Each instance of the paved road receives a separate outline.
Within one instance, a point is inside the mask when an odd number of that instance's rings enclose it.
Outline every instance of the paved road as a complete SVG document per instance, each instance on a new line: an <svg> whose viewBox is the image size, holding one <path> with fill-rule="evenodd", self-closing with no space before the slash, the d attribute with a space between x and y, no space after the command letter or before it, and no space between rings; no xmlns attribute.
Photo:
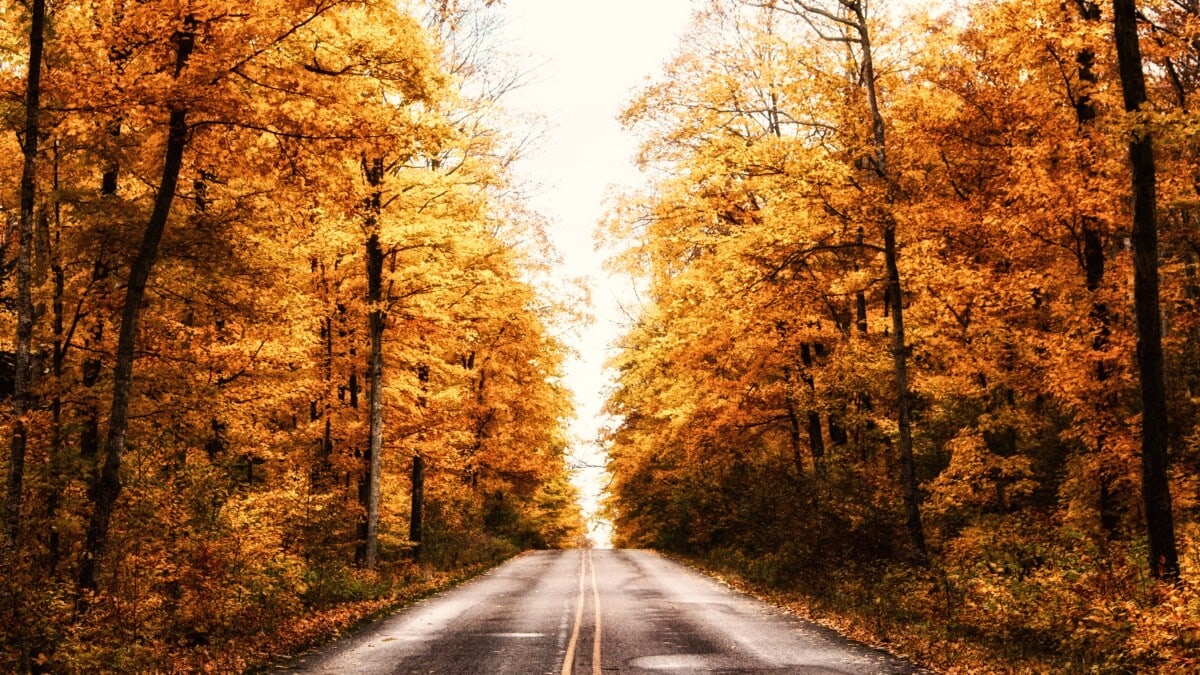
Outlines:
<svg viewBox="0 0 1200 675"><path fill-rule="evenodd" d="M577 550L527 553L460 587L421 602L290 665L285 671L300 673L392 673L600 675L604 673L914 673L917 669L888 655L845 640L827 630L783 614L758 601L651 552L624 550Z"/></svg>

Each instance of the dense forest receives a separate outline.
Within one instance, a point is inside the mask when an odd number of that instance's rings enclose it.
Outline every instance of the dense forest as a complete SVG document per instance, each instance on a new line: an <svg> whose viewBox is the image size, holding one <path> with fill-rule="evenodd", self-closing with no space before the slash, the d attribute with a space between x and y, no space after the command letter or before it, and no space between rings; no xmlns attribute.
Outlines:
<svg viewBox="0 0 1200 675"><path fill-rule="evenodd" d="M672 62L627 105L623 120L641 139L646 185L614 202L602 237L620 252L612 264L638 278L642 309L612 362L618 382L609 399L612 487L608 505L621 544L672 550L828 613L935 666L1045 672L1196 672L1200 667L1200 426L1200 124L1200 4L1194 0L1006 0L946 3L912 14L913 3L854 0L714 0L705 2Z"/></svg>
<svg viewBox="0 0 1200 675"><path fill-rule="evenodd" d="M549 248L539 218L524 209L508 168L523 138L502 128L495 104L509 77L488 64L479 3L397 3L390 0L101 0L86 2L0 1L0 234L0 372L6 485L0 553L0 670L52 672L238 670L344 626L350 620L526 548L575 544L583 526L565 457L570 400L559 380L566 349L556 336L569 304L544 289Z"/></svg>

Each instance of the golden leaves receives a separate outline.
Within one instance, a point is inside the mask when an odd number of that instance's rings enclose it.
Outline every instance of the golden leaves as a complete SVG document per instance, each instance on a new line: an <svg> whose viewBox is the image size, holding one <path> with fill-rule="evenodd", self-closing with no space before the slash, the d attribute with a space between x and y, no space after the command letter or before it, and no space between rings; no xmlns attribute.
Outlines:
<svg viewBox="0 0 1200 675"><path fill-rule="evenodd" d="M1152 128L1169 212L1161 215L1167 340L1178 368L1173 422L1194 429L1195 294L1195 53L1177 40L1195 33L1195 14L1174 3L1145 3L1149 38L1151 104L1133 116L1120 112L1109 23L1079 16L1080 3L1038 2L976 3L933 21L894 22L883 12L871 24L887 142L884 172L865 110L861 46L818 41L797 21L741 21L756 3L714 3L663 76L635 96L623 120L645 140L641 157L651 187L621 197L605 223L609 243L625 244L613 263L644 278L646 306L611 362L620 374L608 408L617 418L607 437L614 477L610 507L625 541L743 561L746 572L790 579L815 573L831 583L846 571L850 593L881 587L916 588L876 578L880 559L910 569L890 543L899 536L897 396L890 388L892 320L880 231L894 225L899 248L919 501L942 590L917 593L904 611L985 634L1045 634L1098 663L1158 667L1144 648L1130 661L1118 626L1138 625L1138 644L1163 645L1152 601L1134 602L1141 561L1137 405L1126 211L1130 208L1125 149L1130 135ZM1194 432L1180 446L1177 485L1187 492L1198 460ZM1060 603L1087 631L1063 630L1048 602ZM1190 664L1196 650L1181 647L1174 653Z"/></svg>
<svg viewBox="0 0 1200 675"><path fill-rule="evenodd" d="M581 531L564 457L570 402L558 383L565 349L547 325L557 319L527 277L536 243L516 252L512 243L541 236L537 217L509 199L505 159L479 109L443 70L439 43L400 3L315 0L163 2L69 4L55 9L46 91L48 134L39 162L38 319L35 338L42 360L32 432L27 561L55 556L54 573L21 563L21 602L40 607L37 626L19 626L7 604L0 614L0 632L73 630L43 654L47 669L102 670L117 662L136 670L240 668L255 657L231 645L260 640L270 630L311 634L299 615L364 594L376 598L421 577L445 578L406 559L410 463L415 453L428 459L428 491L439 503L426 530L474 558L521 546L566 544ZM188 108L183 170L139 325L124 492L114 515L113 546L91 614L73 619L64 589L72 585L71 559L83 540L109 382L123 280L153 198L169 108ZM360 574L350 569L359 510L354 501L367 434L369 314L385 316L383 573ZM367 302L365 241L374 233L385 253L381 300ZM172 43L185 26L195 27L195 51L176 79ZM512 529L497 529L484 517L502 492ZM0 162L0 176L14 176L12 163ZM8 88L23 85L4 68ZM215 652L242 653L218 662ZM312 622L327 629L337 617Z"/></svg>

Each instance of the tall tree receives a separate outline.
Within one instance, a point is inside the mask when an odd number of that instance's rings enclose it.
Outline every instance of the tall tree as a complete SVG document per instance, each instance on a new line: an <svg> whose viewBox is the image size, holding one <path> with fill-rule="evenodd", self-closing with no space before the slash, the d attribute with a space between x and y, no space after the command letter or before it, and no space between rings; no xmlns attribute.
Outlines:
<svg viewBox="0 0 1200 675"><path fill-rule="evenodd" d="M1141 388L1142 417L1141 424L1142 490L1149 541L1150 570L1157 579L1178 580L1180 569L1176 545L1168 471L1168 429L1159 288L1159 263L1157 209L1157 182L1152 131L1138 123L1128 144L1133 198L1134 308L1137 326L1137 357ZM1138 14L1135 0L1113 0L1114 34L1125 111L1132 115L1140 112L1147 99L1137 22Z"/></svg>
<svg viewBox="0 0 1200 675"><path fill-rule="evenodd" d="M383 350L383 337L385 325L383 282L384 252L380 242L379 221L382 208L383 158L376 157L369 160L363 159L363 170L370 189L366 204L366 227L367 307L369 320L368 395L369 415L367 452L364 475L360 481L360 503L365 512L360 537L359 563L366 569L375 569L377 560L380 499L380 484L382 465L384 361Z"/></svg>
<svg viewBox="0 0 1200 675"><path fill-rule="evenodd" d="M96 590L100 558L105 553L113 510L121 490L121 463L125 448L135 355L135 344L146 288L158 257L160 245L174 202L188 136L187 106L177 101L170 108L162 170L152 211L144 229L141 244L130 268L123 305L114 365L111 400L104 458L95 486L93 507L81 556L77 586L82 595ZM196 23L192 15L183 18L174 35L175 49L173 76L177 81L186 67L195 45ZM81 606L86 607L87 599L81 595Z"/></svg>
<svg viewBox="0 0 1200 675"><path fill-rule="evenodd" d="M45 0L34 0L30 8L29 53L27 69L23 128L21 142L23 160L20 180L17 279L17 326L13 402L13 427L10 450L4 518L5 537L14 546L20 530L25 459L29 432L26 417L31 402L32 344L34 317L32 266L34 239L33 229L37 196L36 172L40 133L42 60L44 45L46 10Z"/></svg>
<svg viewBox="0 0 1200 675"><path fill-rule="evenodd" d="M865 95L865 113L869 121L869 144L871 153L862 164L874 181L882 183L882 202L869 213L881 233L887 283L887 299L891 321L891 346L896 407L897 441L900 460L900 482L903 498L907 533L916 561L926 564L928 553L920 513L920 503L913 451L912 422L912 396L909 383L909 354L904 317L906 302L904 285L900 270L896 219L893 210L897 201L902 197L895 171L889 164L887 130L872 42L872 33L865 0L838 0L833 3L806 2L802 0L771 0L765 3L750 3L801 16L823 40L844 43L858 49L854 55L859 71L852 76Z"/></svg>

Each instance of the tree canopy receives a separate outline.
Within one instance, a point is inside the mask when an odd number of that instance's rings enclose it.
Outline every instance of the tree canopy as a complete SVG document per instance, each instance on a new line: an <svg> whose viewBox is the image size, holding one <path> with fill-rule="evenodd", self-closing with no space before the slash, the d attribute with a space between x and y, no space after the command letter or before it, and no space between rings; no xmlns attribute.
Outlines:
<svg viewBox="0 0 1200 675"><path fill-rule="evenodd" d="M3 334L4 428L23 452L8 454L5 543L0 558L0 668L68 671L161 670L190 662L237 669L261 657L228 646L249 636L302 631L296 620L341 602L380 597L427 575L495 560L524 548L574 545L584 532L565 457L571 403L560 380L566 348L556 336L565 314L534 272L551 254L526 242L544 240L541 221L512 200L509 144L487 100L462 58L470 17L487 3L408 3L317 0L218 3L114 0L94 3L1 3L0 90L4 125L0 210L5 218L0 295Z"/></svg>
<svg viewBox="0 0 1200 675"><path fill-rule="evenodd" d="M908 15L883 3L715 0L704 4L673 61L627 106L623 121L641 138L646 187L623 195L610 212L604 241L620 251L612 263L639 278L647 308L628 331L612 364L619 375L608 408L617 420L607 437L614 483L608 505L622 543L684 551L779 584L797 584L834 598L860 593L900 604L893 613L1027 647L1036 658L1132 669L1197 662L1185 633L1199 616L1169 609L1189 601L1195 571L1179 563L1195 546L1196 400L1196 156L1192 117L1197 7L1180 1L1134 3L989 2ZM1142 98L1128 98L1130 78L1144 75ZM1162 352L1153 352L1150 332L1161 326ZM1151 136L1158 179L1146 169ZM1158 300L1144 294L1149 281L1162 284ZM1157 250L1146 247L1157 227Z"/></svg>

